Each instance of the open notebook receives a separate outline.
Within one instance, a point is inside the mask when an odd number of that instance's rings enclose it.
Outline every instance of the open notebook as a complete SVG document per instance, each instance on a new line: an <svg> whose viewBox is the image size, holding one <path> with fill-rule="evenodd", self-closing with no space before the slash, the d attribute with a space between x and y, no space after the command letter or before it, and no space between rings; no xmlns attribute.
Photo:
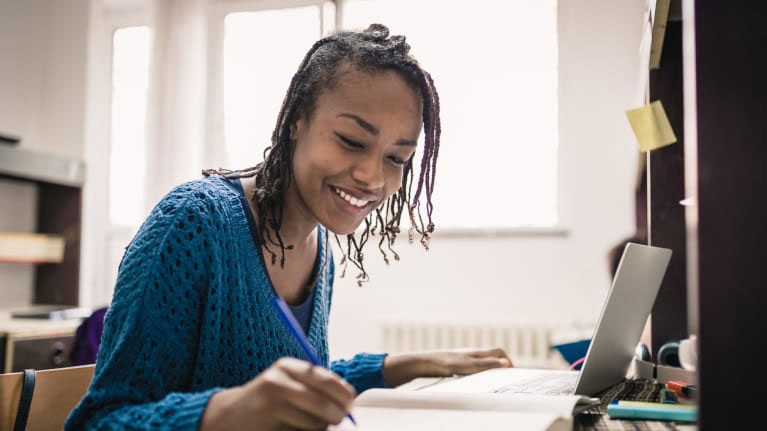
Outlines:
<svg viewBox="0 0 767 431"><path fill-rule="evenodd" d="M450 393L388 389L373 389L363 392L356 400L352 413L359 425L355 428L347 418L338 426L328 428L332 431L358 430L363 431L394 430L403 431L416 430L420 431L485 430L513 429L519 431L556 431L573 429L573 414L599 404L597 399L573 395L561 396L507 394Z"/></svg>

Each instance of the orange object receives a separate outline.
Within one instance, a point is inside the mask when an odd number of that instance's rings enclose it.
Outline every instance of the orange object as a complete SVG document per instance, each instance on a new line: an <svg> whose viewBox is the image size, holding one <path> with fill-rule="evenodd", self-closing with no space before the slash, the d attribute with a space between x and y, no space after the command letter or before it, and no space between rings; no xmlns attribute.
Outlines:
<svg viewBox="0 0 767 431"><path fill-rule="evenodd" d="M695 390L695 386L683 381L669 381L666 385L667 388L672 390L677 393L678 396L691 396L694 390Z"/></svg>

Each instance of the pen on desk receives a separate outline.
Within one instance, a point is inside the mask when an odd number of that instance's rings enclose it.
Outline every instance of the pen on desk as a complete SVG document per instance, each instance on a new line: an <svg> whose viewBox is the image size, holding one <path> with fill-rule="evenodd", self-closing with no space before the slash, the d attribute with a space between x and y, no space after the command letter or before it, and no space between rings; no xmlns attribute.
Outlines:
<svg viewBox="0 0 767 431"><path fill-rule="evenodd" d="M303 331L285 302L277 295L272 301L272 305L273 305L285 326L297 341L309 361L316 366L322 366L322 365L314 350L308 341ZM356 427L357 424L350 412L347 416Z"/></svg>

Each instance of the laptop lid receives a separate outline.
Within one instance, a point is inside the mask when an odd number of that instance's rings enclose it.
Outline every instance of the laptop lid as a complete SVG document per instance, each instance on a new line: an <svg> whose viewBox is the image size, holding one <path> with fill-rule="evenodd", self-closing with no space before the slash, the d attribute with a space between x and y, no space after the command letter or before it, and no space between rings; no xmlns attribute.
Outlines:
<svg viewBox="0 0 767 431"><path fill-rule="evenodd" d="M592 396L622 380L625 376L641 336L646 321L649 316L672 253L669 249L629 243L626 246L603 307L574 390L575 394Z"/></svg>

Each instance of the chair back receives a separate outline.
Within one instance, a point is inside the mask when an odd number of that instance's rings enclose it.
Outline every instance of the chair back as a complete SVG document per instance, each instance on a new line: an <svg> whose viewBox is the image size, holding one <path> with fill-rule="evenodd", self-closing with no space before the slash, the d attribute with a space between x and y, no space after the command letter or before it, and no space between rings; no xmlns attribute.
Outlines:
<svg viewBox="0 0 767 431"><path fill-rule="evenodd" d="M67 417L87 391L93 377L95 365L80 366L36 371L34 390L26 426L26 431L44 431L61 430ZM0 374L0 430L13 430L21 396L24 378L24 373L19 373Z"/></svg>

